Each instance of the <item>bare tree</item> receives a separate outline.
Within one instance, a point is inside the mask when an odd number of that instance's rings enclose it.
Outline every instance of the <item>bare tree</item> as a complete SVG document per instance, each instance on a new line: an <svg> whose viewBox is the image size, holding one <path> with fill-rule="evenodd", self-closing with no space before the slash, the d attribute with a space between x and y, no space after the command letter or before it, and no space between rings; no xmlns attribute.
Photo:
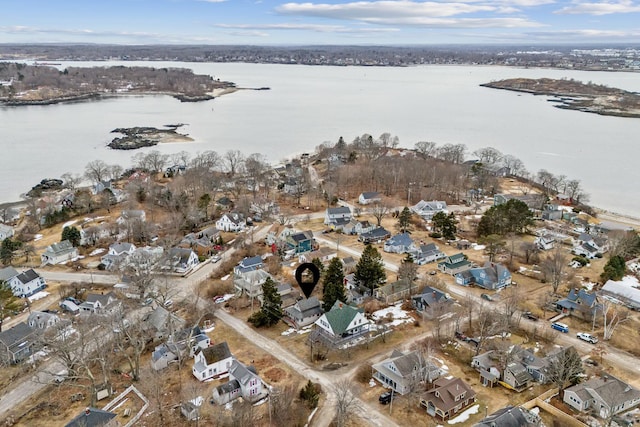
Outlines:
<svg viewBox="0 0 640 427"><path fill-rule="evenodd" d="M435 155L436 151L436 143L434 142L424 141L420 141L415 144L415 148L417 152L418 152L424 156L428 157L432 157Z"/></svg>
<svg viewBox="0 0 640 427"><path fill-rule="evenodd" d="M390 212L390 208L388 204L380 201L375 201L370 211L370 212L376 220L378 228L381 226L382 219Z"/></svg>
<svg viewBox="0 0 640 427"><path fill-rule="evenodd" d="M474 151L472 154L478 157L481 163L489 165L493 165L498 163L503 159L503 154L498 150L492 147L485 147Z"/></svg>
<svg viewBox="0 0 640 427"><path fill-rule="evenodd" d="M95 160L88 163L85 168L85 177L90 180L96 183L103 181L108 177L109 171L109 167L104 161L100 160Z"/></svg>
<svg viewBox="0 0 640 427"><path fill-rule="evenodd" d="M224 160L227 171L230 177L233 177L239 172L243 165L244 159L244 155L238 150L228 150L224 155Z"/></svg>
<svg viewBox="0 0 640 427"><path fill-rule="evenodd" d="M520 251L521 249L526 264L534 263L539 252L539 248L535 243L531 242L523 242L520 246Z"/></svg>
<svg viewBox="0 0 640 427"><path fill-rule="evenodd" d="M504 308L503 314L507 330L510 331L512 324L514 315L517 310L520 303L522 299L522 294L518 287L511 286L502 292L502 304Z"/></svg>
<svg viewBox="0 0 640 427"><path fill-rule="evenodd" d="M359 408L360 404L356 395L353 383L348 379L339 379L333 386L333 391L336 403L336 425L339 427L344 427L349 419L354 415Z"/></svg>
<svg viewBox="0 0 640 427"><path fill-rule="evenodd" d="M627 310L622 310L615 304L609 300L603 299L601 303L603 326L603 338L605 341L610 340L619 324L629 320L629 314Z"/></svg>
<svg viewBox="0 0 640 427"><path fill-rule="evenodd" d="M575 384L579 382L584 370L580 356L576 350L572 347L570 347L561 349L556 353L548 357L550 361L547 373L549 379L558 387L560 395L562 398L564 389L570 384Z"/></svg>
<svg viewBox="0 0 640 427"><path fill-rule="evenodd" d="M562 248L558 245L551 252L541 263L541 269L546 281L551 284L554 294L556 294L560 285L567 280L567 257L562 250Z"/></svg>
<svg viewBox="0 0 640 427"><path fill-rule="evenodd" d="M292 384L272 389L269 395L269 405L271 425L281 426L296 425L300 418L301 414L299 405L296 403L297 391Z"/></svg>
<svg viewBox="0 0 640 427"><path fill-rule="evenodd" d="M150 338L141 321L137 320L131 322L122 315L117 315L112 320L114 349L125 358L129 366L129 371L133 381L138 381L140 378L140 363L142 355L146 348L146 344Z"/></svg>
<svg viewBox="0 0 640 427"><path fill-rule="evenodd" d="M68 172L61 175L65 187L72 191L76 191L75 190L82 181L82 177L76 174L73 174L69 172Z"/></svg>
<svg viewBox="0 0 640 427"><path fill-rule="evenodd" d="M493 309L483 304L481 307L475 322L478 342L476 348L476 355L478 355L482 349L487 338L496 332L499 328L500 324Z"/></svg>

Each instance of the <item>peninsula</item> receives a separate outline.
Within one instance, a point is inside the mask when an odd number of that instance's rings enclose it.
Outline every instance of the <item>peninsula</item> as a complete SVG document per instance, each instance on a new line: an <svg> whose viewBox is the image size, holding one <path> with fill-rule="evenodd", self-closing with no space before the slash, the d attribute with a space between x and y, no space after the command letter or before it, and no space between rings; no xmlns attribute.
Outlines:
<svg viewBox="0 0 640 427"><path fill-rule="evenodd" d="M571 79L556 79L544 78L538 79L514 78L485 83L479 86L529 93L536 95L544 95L553 97L550 101L555 103L557 108L576 110L604 115L636 118L640 117L640 94L619 89L591 83L585 83Z"/></svg>
<svg viewBox="0 0 640 427"><path fill-rule="evenodd" d="M0 63L0 105L20 106L25 105L43 105L99 99L104 97L131 94L163 94L172 96L183 102L195 102L214 99L214 93L235 90L235 83L217 80L208 75L195 74L190 69L176 68L131 67L120 66L106 67L69 67L62 70L50 65L29 65L18 63Z"/></svg>

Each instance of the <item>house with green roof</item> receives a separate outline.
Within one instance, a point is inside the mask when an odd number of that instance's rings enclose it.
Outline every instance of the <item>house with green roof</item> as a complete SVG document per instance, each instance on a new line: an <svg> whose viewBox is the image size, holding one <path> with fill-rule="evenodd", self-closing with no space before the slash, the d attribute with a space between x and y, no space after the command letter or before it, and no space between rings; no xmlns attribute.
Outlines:
<svg viewBox="0 0 640 427"><path fill-rule="evenodd" d="M322 315L315 323L315 328L310 338L315 341L320 341L329 346L335 348L339 347L343 348L354 344L356 339L365 337L369 330L370 322L364 315L364 311L340 301L336 301L333 307L327 312Z"/></svg>
<svg viewBox="0 0 640 427"><path fill-rule="evenodd" d="M463 253L458 253L458 254L447 256L442 262L438 263L438 269L443 272L452 275L468 270L472 268L472 264Z"/></svg>

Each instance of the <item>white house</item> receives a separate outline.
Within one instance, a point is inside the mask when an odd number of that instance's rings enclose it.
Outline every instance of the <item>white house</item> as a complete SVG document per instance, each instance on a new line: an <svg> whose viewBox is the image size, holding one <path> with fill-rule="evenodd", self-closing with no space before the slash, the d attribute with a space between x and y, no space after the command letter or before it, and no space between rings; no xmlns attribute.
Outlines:
<svg viewBox="0 0 640 427"><path fill-rule="evenodd" d="M351 219L352 215L350 208L345 206L333 208L327 208L325 215L324 224L335 230L341 229L348 224Z"/></svg>
<svg viewBox="0 0 640 427"><path fill-rule="evenodd" d="M554 248L556 240L553 236L545 233L535 238L534 243L540 250L550 250Z"/></svg>
<svg viewBox="0 0 640 427"><path fill-rule="evenodd" d="M383 386L391 388L397 393L403 395L408 393L416 389L421 380L426 380L431 382L440 377L440 369L434 364L423 357L417 350L406 354L398 350L394 350L390 357L379 363L372 365L373 374L373 378L380 382Z"/></svg>
<svg viewBox="0 0 640 427"><path fill-rule="evenodd" d="M78 257L78 250L67 240L57 243L55 243L47 247L45 251L41 256L41 260L43 265L49 264L53 265L65 263Z"/></svg>
<svg viewBox="0 0 640 427"><path fill-rule="evenodd" d="M229 381L219 386L213 390L212 400L219 405L225 404L240 397L244 400L253 403L263 398L269 393L263 382L252 367L246 367L236 360L234 360L229 368Z"/></svg>
<svg viewBox="0 0 640 427"><path fill-rule="evenodd" d="M442 201L426 201L422 200L410 208L412 212L416 213L420 216L425 220L431 220L436 213L440 212L447 213L447 206L446 202Z"/></svg>
<svg viewBox="0 0 640 427"><path fill-rule="evenodd" d="M53 313L36 311L32 311L28 316L27 323L31 328L36 329L40 329L44 330L57 324L61 320L59 316Z"/></svg>
<svg viewBox="0 0 640 427"><path fill-rule="evenodd" d="M101 257L101 262L107 270L111 270L125 264L131 255L135 252L136 248L134 244L128 243L122 243L118 242L111 245L110 246L107 254Z"/></svg>
<svg viewBox="0 0 640 427"><path fill-rule="evenodd" d="M218 230L229 232L239 232L245 229L246 225L246 222L242 214L233 212L223 214L221 218L216 221L215 226Z"/></svg>
<svg viewBox="0 0 640 427"><path fill-rule="evenodd" d="M14 231L13 227L3 224L0 223L0 241L2 241L8 238L10 238L14 236Z"/></svg>
<svg viewBox="0 0 640 427"><path fill-rule="evenodd" d="M88 294L85 302L81 303L79 307L82 312L89 313L114 313L118 311L120 306L120 303L113 292L110 292L106 294Z"/></svg>
<svg viewBox="0 0 640 427"><path fill-rule="evenodd" d="M315 322L316 328L313 334L313 339L318 339L322 340L328 345L335 347L345 345L357 338L366 335L369 330L370 322L361 310L337 300L331 310L325 313Z"/></svg>
<svg viewBox="0 0 640 427"><path fill-rule="evenodd" d="M28 297L42 290L46 287L46 283L45 279L32 269L30 269L22 273L16 275L7 280L15 296L22 298Z"/></svg>
<svg viewBox="0 0 640 427"><path fill-rule="evenodd" d="M193 268L199 264L199 259L197 255L193 250L184 248L175 247L170 249L167 254L167 261L165 264L165 268L182 275L189 273Z"/></svg>
<svg viewBox="0 0 640 427"><path fill-rule="evenodd" d="M381 197L380 193L376 192L364 192L359 195L358 199L358 203L361 204L365 205L381 201Z"/></svg>
<svg viewBox="0 0 640 427"><path fill-rule="evenodd" d="M387 240L384 244L383 248L384 252L393 253L416 253L418 250L413 241L408 233L402 233L394 236Z"/></svg>
<svg viewBox="0 0 640 427"><path fill-rule="evenodd" d="M136 221L145 222L146 220L146 212L143 210L123 210L120 217L116 221L117 223L122 224L132 221Z"/></svg>
<svg viewBox="0 0 640 427"><path fill-rule="evenodd" d="M323 314L323 311L319 301L314 295L312 297L298 301L292 306L284 309L284 314L283 321L297 329L299 329L312 324Z"/></svg>
<svg viewBox="0 0 640 427"><path fill-rule="evenodd" d="M5 282L9 283L11 279L18 275L20 273L13 267L9 266L0 270L0 282Z"/></svg>
<svg viewBox="0 0 640 427"><path fill-rule="evenodd" d="M233 357L226 342L222 342L203 349L196 353L192 370L193 375L200 381L204 381L211 378L216 378L227 373L233 361Z"/></svg>

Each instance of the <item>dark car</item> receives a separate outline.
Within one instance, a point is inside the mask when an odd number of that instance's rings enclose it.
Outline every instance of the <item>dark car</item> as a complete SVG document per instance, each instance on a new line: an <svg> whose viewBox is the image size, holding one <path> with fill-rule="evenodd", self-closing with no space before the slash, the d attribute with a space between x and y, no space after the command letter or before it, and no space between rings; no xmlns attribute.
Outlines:
<svg viewBox="0 0 640 427"><path fill-rule="evenodd" d="M392 392L390 391L389 391L382 393L379 397L379 402L384 405L391 403L392 397Z"/></svg>
<svg viewBox="0 0 640 427"><path fill-rule="evenodd" d="M485 293L483 293L482 295L481 293L481 298L488 301L493 301L493 298L489 295Z"/></svg>
<svg viewBox="0 0 640 427"><path fill-rule="evenodd" d="M469 339L465 334L457 331L455 333L455 338L464 341L468 341Z"/></svg>
<svg viewBox="0 0 640 427"><path fill-rule="evenodd" d="M523 317L532 321L538 321L539 319L538 317L533 314L529 311L525 311L527 312L523 312Z"/></svg>

